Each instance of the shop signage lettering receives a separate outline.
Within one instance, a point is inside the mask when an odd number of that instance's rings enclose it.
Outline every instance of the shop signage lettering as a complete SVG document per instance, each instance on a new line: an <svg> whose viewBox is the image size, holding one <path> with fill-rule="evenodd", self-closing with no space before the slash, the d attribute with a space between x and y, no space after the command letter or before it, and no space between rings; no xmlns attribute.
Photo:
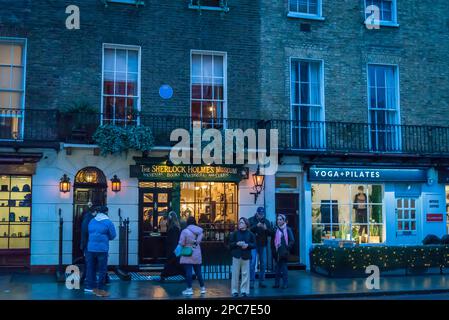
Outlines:
<svg viewBox="0 0 449 320"><path fill-rule="evenodd" d="M136 165L130 166L130 177L133 177L145 180L162 181L224 181L239 182L241 179L241 172L240 168L234 167L211 166L175 165L172 166L168 165L154 164L152 165Z"/></svg>
<svg viewBox="0 0 449 320"><path fill-rule="evenodd" d="M427 214L426 217L426 221L429 222L443 222L443 214Z"/></svg>
<svg viewBox="0 0 449 320"><path fill-rule="evenodd" d="M350 182L385 182L392 181L423 182L427 181L427 176L425 170L415 169L371 169L349 168L309 168L309 181Z"/></svg>

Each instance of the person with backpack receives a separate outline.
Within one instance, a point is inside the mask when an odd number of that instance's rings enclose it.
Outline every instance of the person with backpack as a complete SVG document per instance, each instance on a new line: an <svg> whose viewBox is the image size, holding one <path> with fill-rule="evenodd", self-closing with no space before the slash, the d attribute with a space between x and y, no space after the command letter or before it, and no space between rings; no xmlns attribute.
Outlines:
<svg viewBox="0 0 449 320"><path fill-rule="evenodd" d="M287 226L286 216L280 213L277 217L277 227L275 233L274 240L272 241L273 247L272 252L276 262L276 268L275 283L273 288L280 288L280 282L281 276L283 281L282 289L286 289L288 286L288 267L287 265L290 252L294 244L294 236L291 228Z"/></svg>
<svg viewBox="0 0 449 320"><path fill-rule="evenodd" d="M100 297L106 297L110 295L105 289L107 273L109 245L109 241L113 240L116 236L116 232L114 224L111 221L108 216L108 209L105 205L97 208L97 215L89 222L88 229L89 237L88 235L87 255L86 253L87 261L87 280L88 282L87 287L92 289L93 293ZM98 281L96 281L96 275L98 272Z"/></svg>
<svg viewBox="0 0 449 320"><path fill-rule="evenodd" d="M186 276L187 288L181 293L186 296L193 295L192 283L193 269L200 284L200 293L205 295L206 290L201 271L202 260L201 249L200 245L203 237L203 229L197 225L195 217L189 216L186 222L186 228L182 230L178 244L182 248L181 253L180 264L184 265Z"/></svg>
<svg viewBox="0 0 449 320"><path fill-rule="evenodd" d="M229 242L232 258L232 269L231 290L233 297L238 297L239 287L239 278L241 273L240 293L242 297L248 296L250 292L250 270L251 252L256 246L255 241L256 243L255 235L249 230L250 224L247 218L239 218L238 230L231 234Z"/></svg>

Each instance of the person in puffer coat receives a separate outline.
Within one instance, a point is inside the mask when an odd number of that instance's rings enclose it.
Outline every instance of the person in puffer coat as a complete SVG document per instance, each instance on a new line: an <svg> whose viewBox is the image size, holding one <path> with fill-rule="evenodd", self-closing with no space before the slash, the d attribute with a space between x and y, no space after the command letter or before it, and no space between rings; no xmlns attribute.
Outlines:
<svg viewBox="0 0 449 320"><path fill-rule="evenodd" d="M193 216L189 216L187 220L187 226L181 233L178 245L185 247L192 247L192 256L181 256L180 260L180 264L185 266L186 275L187 289L182 292L184 295L188 296L193 295L192 282L192 271L194 270L197 277L199 281L201 289L201 294L205 294L206 290L202 276L201 269L202 259L200 243L201 243L203 236L203 230L201 227L197 226L195 218Z"/></svg>
<svg viewBox="0 0 449 320"><path fill-rule="evenodd" d="M96 295L102 297L106 297L110 295L105 289L107 270L107 263L109 248L109 241L113 240L116 236L116 232L114 224L111 221L108 216L108 208L104 206L97 208L97 215L89 222L88 229L89 234L87 248L87 273L86 277L88 282L87 287L93 290ZM96 273L98 273L98 284L96 280Z"/></svg>

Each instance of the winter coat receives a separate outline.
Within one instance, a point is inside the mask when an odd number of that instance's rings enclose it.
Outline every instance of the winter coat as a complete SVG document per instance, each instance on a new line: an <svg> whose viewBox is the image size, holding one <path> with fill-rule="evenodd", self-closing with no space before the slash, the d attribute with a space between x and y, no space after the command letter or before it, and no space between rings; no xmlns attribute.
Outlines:
<svg viewBox="0 0 449 320"><path fill-rule="evenodd" d="M259 221L256 215L249 219L250 227L250 231L255 235L256 239L256 245L259 247L264 247L268 245L268 237L274 235L273 231L275 229L270 221L265 218L263 218L260 222L265 223L267 227L266 231L263 227L260 227L256 226L259 222Z"/></svg>
<svg viewBox="0 0 449 320"><path fill-rule="evenodd" d="M82 219L81 230L80 249L84 252L86 251L88 243L88 234L89 236L88 226L90 222L94 217L90 211L86 211L84 214Z"/></svg>
<svg viewBox="0 0 449 320"><path fill-rule="evenodd" d="M203 230L201 227L194 225L188 225L181 233L178 245L192 247L193 252L191 256L181 256L180 263L183 264L202 264L202 258L200 244L202 240L203 236ZM194 244L196 239L196 245Z"/></svg>
<svg viewBox="0 0 449 320"><path fill-rule="evenodd" d="M180 236L180 230L177 226L173 225L175 226L170 227L167 232L166 245L166 258L169 259L174 255L174 251L177 247Z"/></svg>
<svg viewBox="0 0 449 320"><path fill-rule="evenodd" d="M278 261L287 261L295 241L293 233L290 227L287 226L288 245L285 241L284 237L281 237L281 243L280 247L276 250L274 242L275 238L275 234L273 235L272 240L272 254L275 260ZM278 227L277 227L275 232L277 231Z"/></svg>
<svg viewBox="0 0 449 320"><path fill-rule="evenodd" d="M109 252L109 241L114 239L116 236L115 226L111 221L108 216L102 213L98 213L95 218L90 221L88 226L89 236L88 244L87 248L89 252Z"/></svg>
<svg viewBox="0 0 449 320"><path fill-rule="evenodd" d="M230 237L230 241L229 243L231 251L231 255L236 259L249 260L251 259L251 250L256 247L255 242L255 235L251 232L247 230L243 231L238 230L232 233ZM245 241L249 246L245 249L244 249L236 244L240 241Z"/></svg>

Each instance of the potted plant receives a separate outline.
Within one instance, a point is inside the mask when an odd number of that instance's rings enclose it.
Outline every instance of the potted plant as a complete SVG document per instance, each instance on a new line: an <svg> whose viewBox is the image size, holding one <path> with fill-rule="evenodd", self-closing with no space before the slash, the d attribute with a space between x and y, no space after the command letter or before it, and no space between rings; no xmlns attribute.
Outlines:
<svg viewBox="0 0 449 320"><path fill-rule="evenodd" d="M369 229L369 242L372 243L380 243L380 231L381 229L379 225L375 224L375 220L371 220L371 223Z"/></svg>

